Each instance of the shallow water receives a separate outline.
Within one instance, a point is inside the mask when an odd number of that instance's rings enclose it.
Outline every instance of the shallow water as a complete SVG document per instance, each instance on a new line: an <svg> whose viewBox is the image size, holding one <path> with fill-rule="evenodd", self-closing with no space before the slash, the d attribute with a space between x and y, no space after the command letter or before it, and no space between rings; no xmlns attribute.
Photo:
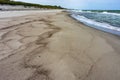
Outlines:
<svg viewBox="0 0 120 80"><path fill-rule="evenodd" d="M93 27L101 30L115 34L120 35L120 13L111 12L103 11L104 12L99 11L95 12L97 11L84 11L78 10L74 10L73 9L72 14L71 16L87 25L91 27Z"/></svg>

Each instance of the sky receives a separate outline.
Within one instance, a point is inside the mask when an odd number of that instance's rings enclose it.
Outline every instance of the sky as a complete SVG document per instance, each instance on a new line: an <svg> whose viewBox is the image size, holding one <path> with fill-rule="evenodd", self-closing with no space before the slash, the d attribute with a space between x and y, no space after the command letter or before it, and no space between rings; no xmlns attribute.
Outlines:
<svg viewBox="0 0 120 80"><path fill-rule="evenodd" d="M14 0L17 1L22 1L27 2L40 4L49 5L56 5L71 9L104 9L104 10L106 9L109 10L107 9L114 10L112 9L117 10L115 9L119 10L118 9L120 10L120 0Z"/></svg>

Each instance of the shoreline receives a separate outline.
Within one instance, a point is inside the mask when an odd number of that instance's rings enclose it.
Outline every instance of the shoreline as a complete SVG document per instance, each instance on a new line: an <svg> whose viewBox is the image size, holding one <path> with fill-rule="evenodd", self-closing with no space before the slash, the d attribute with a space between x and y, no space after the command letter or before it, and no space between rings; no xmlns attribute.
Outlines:
<svg viewBox="0 0 120 80"><path fill-rule="evenodd" d="M82 22L81 22L70 16L72 14L68 14L68 17L72 18L74 20L79 24L81 24L85 26L93 29L99 31L97 32L105 33L109 35L115 36L119 38L120 36L120 35L118 35L108 32L101 30L98 29L85 24ZM68 13L69 13L69 12L68 11Z"/></svg>
<svg viewBox="0 0 120 80"><path fill-rule="evenodd" d="M87 26L83 24L69 16L69 13L62 11L54 11L52 12L41 12L34 14L27 15L19 17L5 18L4 20L0 20L0 28L3 27L3 28L0 32L0 79L3 80L57 80L119 80L120 78L120 53L120 38L113 35L112 34L103 32ZM11 26L14 25L16 26Z"/></svg>
<svg viewBox="0 0 120 80"><path fill-rule="evenodd" d="M86 25L93 28L106 32L120 36L120 34L119 27L113 26L108 23L104 23L106 22L101 23L100 21L95 21L91 19L89 19L85 17L85 18L84 20L81 16L81 18L76 16L73 12L71 15L71 16L80 22L81 22ZM86 21L85 22L85 20L86 20ZM101 19L101 21L102 21L102 20ZM113 24L114 24L114 23L113 22Z"/></svg>
<svg viewBox="0 0 120 80"><path fill-rule="evenodd" d="M93 27L91 27L81 22L70 16L70 14L68 14L68 17L72 18L76 23L84 25L86 29L91 30L89 31L94 31L98 34L97 35L102 37L107 40L108 43L109 41L109 45L110 43L114 48L115 44L111 44L112 42L108 39L110 38L111 40L110 36L111 37L114 39L118 38L117 39L120 40L120 36L112 33L100 30ZM115 43L116 40L113 42ZM119 48L120 48L120 46L118 47ZM104 35L101 35L102 34ZM115 46L115 48L116 48L116 47ZM119 50L119 51L120 51L120 50Z"/></svg>

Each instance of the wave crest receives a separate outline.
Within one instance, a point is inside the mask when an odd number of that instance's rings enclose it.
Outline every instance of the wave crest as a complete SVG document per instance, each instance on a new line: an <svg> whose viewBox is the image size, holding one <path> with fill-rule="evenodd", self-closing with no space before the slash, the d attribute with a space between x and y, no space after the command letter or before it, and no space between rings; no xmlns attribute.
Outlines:
<svg viewBox="0 0 120 80"><path fill-rule="evenodd" d="M77 20L91 27L102 30L108 32L115 34L120 35L120 28L113 26L109 25L111 24L97 22L93 20L86 18L86 17L75 14L70 15ZM106 13L105 12L105 14L106 14Z"/></svg>

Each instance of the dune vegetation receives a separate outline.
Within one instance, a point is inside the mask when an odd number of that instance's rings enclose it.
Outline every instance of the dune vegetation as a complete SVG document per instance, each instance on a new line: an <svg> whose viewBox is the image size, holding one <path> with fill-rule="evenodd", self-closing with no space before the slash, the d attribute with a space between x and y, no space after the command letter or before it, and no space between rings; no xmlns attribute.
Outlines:
<svg viewBox="0 0 120 80"><path fill-rule="evenodd" d="M31 3L22 2L18 1L8 0L0 0L0 4L3 5L14 5L12 6L17 5L22 5L26 7L32 7L41 8L54 9L62 9L62 7L58 6L44 5L37 4Z"/></svg>

